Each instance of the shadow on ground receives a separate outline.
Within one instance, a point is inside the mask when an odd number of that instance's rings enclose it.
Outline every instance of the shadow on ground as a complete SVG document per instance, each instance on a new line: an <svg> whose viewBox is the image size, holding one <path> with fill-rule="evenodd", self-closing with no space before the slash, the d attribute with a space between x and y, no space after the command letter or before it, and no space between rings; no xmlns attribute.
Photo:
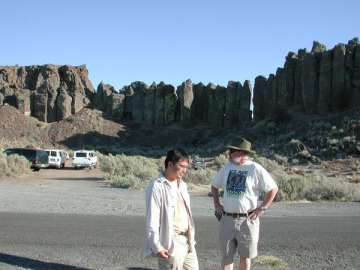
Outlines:
<svg viewBox="0 0 360 270"><path fill-rule="evenodd" d="M4 263L9 265L16 266L28 269L37 270L49 269L56 270L90 270L92 269L86 268L73 266L59 263L46 262L34 259L18 256L4 253L0 253L0 263Z"/></svg>

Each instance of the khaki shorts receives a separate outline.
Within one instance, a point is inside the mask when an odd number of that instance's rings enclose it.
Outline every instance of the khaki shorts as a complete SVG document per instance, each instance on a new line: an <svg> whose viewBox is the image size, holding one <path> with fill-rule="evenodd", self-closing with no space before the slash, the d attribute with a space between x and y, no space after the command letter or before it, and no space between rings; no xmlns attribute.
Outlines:
<svg viewBox="0 0 360 270"><path fill-rule="evenodd" d="M234 218L230 216L223 215L220 221L219 226L219 236L222 253L226 264L233 262L233 258L237 248L239 256L247 258L253 258L257 256L257 250L259 235L259 224L260 226L259 218L253 220L248 217L244 217Z"/></svg>

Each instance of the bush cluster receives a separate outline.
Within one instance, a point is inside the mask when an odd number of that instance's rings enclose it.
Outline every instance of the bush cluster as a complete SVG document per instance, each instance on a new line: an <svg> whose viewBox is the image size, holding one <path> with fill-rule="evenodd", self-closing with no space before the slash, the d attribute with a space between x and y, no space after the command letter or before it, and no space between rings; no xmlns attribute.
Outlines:
<svg viewBox="0 0 360 270"><path fill-rule="evenodd" d="M208 168L207 169L189 170L188 170L183 179L185 182L197 185L209 185L211 184L211 180L213 179L217 172L218 171Z"/></svg>
<svg viewBox="0 0 360 270"><path fill-rule="evenodd" d="M0 153L0 177L6 176L7 177L15 177L30 173L31 171L30 167L31 165L30 163L25 157L17 155L13 155L7 156L1 152Z"/></svg>
<svg viewBox="0 0 360 270"><path fill-rule="evenodd" d="M278 193L276 197L276 201L297 201L301 200L316 201L356 201L360 200L360 186L355 183L351 183L342 178L332 178L323 176L316 179L306 177L304 176L285 172L284 167L281 166L274 161L254 155L254 160L263 166L274 178L278 185L279 189Z"/></svg>
<svg viewBox="0 0 360 270"><path fill-rule="evenodd" d="M153 179L158 175L159 171L159 164L156 162L144 157L140 156L127 156L122 154L114 156L110 154L111 155L105 156L105 155L100 158L101 169L104 173L105 179L110 180L113 186L123 188L140 189L144 189L147 185L149 181Z"/></svg>

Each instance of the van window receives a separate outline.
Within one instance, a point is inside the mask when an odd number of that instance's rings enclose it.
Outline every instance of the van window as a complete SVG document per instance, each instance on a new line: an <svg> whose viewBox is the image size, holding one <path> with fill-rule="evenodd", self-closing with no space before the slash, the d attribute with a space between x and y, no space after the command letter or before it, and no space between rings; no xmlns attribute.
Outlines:
<svg viewBox="0 0 360 270"><path fill-rule="evenodd" d="M76 153L76 157L86 157L87 156L86 153Z"/></svg>
<svg viewBox="0 0 360 270"><path fill-rule="evenodd" d="M49 156L56 157L57 155L56 151L45 151L47 152Z"/></svg>

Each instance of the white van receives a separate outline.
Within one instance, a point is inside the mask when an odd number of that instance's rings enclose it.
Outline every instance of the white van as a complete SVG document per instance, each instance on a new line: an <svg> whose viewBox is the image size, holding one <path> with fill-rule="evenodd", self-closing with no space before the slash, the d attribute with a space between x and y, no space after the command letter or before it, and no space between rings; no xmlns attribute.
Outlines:
<svg viewBox="0 0 360 270"><path fill-rule="evenodd" d="M57 149L43 149L48 153L49 161L49 167L56 167L57 169L64 168L65 166L66 159L65 157L65 153L63 150Z"/></svg>
<svg viewBox="0 0 360 270"><path fill-rule="evenodd" d="M92 166L93 167L96 168L97 162L98 159L96 154L95 151L87 150L80 150L74 152L72 160L72 165L77 169L85 167L89 167L90 170Z"/></svg>

